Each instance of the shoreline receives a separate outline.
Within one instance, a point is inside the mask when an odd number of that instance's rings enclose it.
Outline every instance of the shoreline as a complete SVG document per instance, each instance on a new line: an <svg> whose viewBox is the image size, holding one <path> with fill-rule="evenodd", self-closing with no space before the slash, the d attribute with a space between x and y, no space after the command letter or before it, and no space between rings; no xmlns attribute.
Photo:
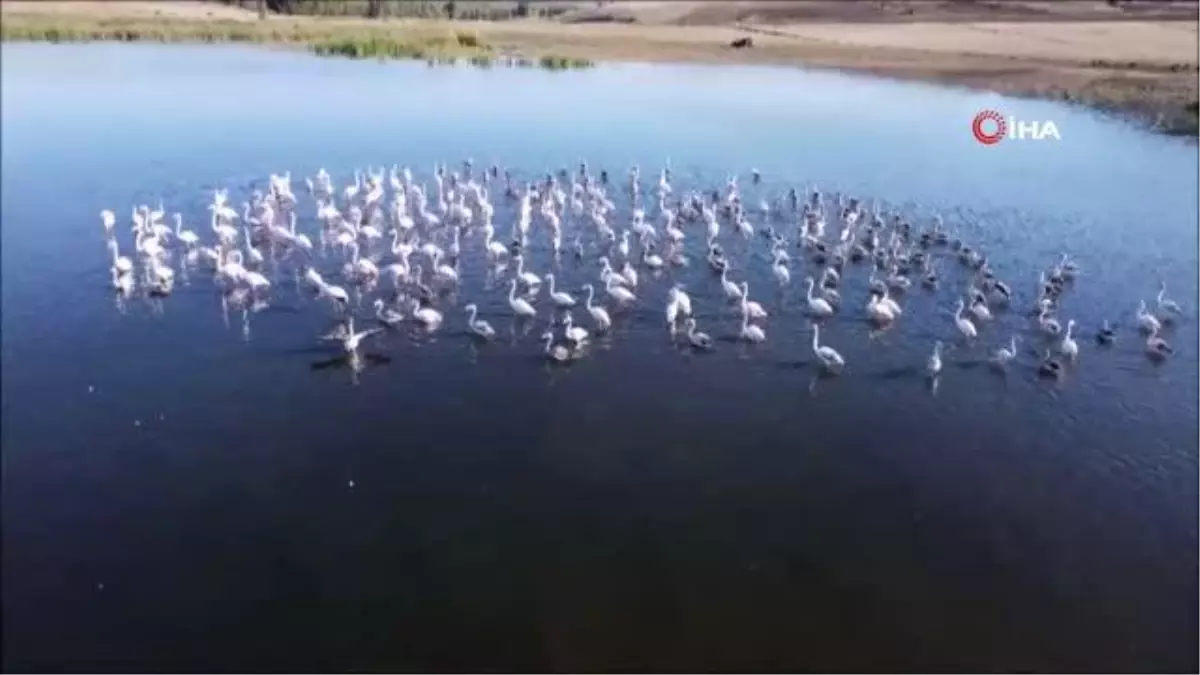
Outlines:
<svg viewBox="0 0 1200 675"><path fill-rule="evenodd" d="M553 70L586 67L595 62L661 62L793 66L990 91L1020 97L1064 101L1102 110L1169 134L1197 136L1198 77L1195 24L1185 21L1098 20L1012 21L813 22L809 23L709 25L656 25L621 23L561 23L549 20L470 21L272 16L264 20L240 8L196 3L108 3L0 2L2 41L59 42L102 40L177 42L244 42L303 46L320 55L359 58L425 59L431 62L455 59L483 65L512 60L511 65L536 65ZM732 50L731 41L752 37L753 47Z"/></svg>

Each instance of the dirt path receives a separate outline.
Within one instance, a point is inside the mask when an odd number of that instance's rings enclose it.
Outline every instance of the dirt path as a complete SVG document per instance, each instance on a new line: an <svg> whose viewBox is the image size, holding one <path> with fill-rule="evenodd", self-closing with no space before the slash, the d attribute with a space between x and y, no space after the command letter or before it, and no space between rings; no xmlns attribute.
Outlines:
<svg viewBox="0 0 1200 675"><path fill-rule="evenodd" d="M1018 59L1044 59L1086 63L1097 60L1167 64L1195 62L1197 57L1197 25L1176 21L1068 22L993 22L877 24L790 24L770 27L776 31L802 39L866 49L881 47L920 50L945 54L972 54Z"/></svg>

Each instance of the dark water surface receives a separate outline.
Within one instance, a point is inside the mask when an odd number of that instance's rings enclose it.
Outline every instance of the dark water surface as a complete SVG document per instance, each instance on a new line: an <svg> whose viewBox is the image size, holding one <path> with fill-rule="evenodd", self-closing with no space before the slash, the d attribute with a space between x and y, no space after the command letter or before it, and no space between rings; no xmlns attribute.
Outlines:
<svg viewBox="0 0 1200 675"><path fill-rule="evenodd" d="M624 66L574 73L463 69L321 60L295 53L217 48L3 45L3 658L5 670L53 669L1004 670L1196 671L1197 665L1197 147L1048 103L786 70ZM856 193L926 222L934 213L984 252L1016 292L1013 309L982 330L980 345L952 348L935 396L918 375L935 339L956 342L952 306L966 276L949 258L937 293L911 290L898 325L873 341L862 321L867 267L848 267L843 312L822 333L849 361L841 378L815 381L800 282L816 269L793 247L792 286L781 305L760 240L726 243L754 297L770 310L765 344L753 349L729 341L739 323L702 260L702 235L688 234L692 266L655 279L643 272L638 305L588 357L568 369L545 368L536 334L511 339L505 286L487 290L479 239L463 240L462 293L441 303L447 324L431 339L389 332L367 348L391 359L353 377L344 367L313 368L332 354L313 337L328 325L329 309L278 285L272 309L226 323L207 271L181 282L159 316L139 299L115 309L98 211L112 208L127 252L129 205L159 200L204 236L211 188L229 187L237 204L272 171L308 175L325 166L343 186L356 166L401 163L427 179L434 163L468 157L534 177L584 159L620 178L637 162L649 187L668 156L679 188L719 188L738 172L751 205L793 186ZM1041 270L1067 250L1084 270L1060 313L1076 320L1081 362L1058 384L1033 377L1040 340L1025 317ZM1159 367L1146 360L1132 322L1139 299L1153 301L1160 276L1187 315L1166 334L1178 353ZM660 325L666 288L686 282L702 328L719 339L713 354L679 354ZM1055 120L1062 142L976 145L968 121L985 106L1024 119ZM463 304L475 301L503 338L479 349L463 336ZM1007 378L982 365L988 353L1019 334L1023 352ZM568 291L596 280L596 268L564 259L555 273ZM1103 318L1118 325L1117 345L1101 350L1091 339ZM543 238L527 255L536 272L553 269ZM311 201L303 195L301 227L314 236ZM513 215L508 205L495 222L507 236ZM764 172L761 187L744 180L752 166Z"/></svg>

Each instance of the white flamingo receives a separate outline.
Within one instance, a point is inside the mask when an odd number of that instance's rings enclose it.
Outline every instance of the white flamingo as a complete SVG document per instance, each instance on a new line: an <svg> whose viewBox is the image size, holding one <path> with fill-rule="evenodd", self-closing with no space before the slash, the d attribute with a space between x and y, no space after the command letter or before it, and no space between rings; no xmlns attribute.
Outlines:
<svg viewBox="0 0 1200 675"><path fill-rule="evenodd" d="M636 297L629 289L617 284L614 276L610 277L606 285L606 292L618 302L623 305L632 303L636 301Z"/></svg>
<svg viewBox="0 0 1200 675"><path fill-rule="evenodd" d="M1173 349L1163 338L1159 337L1157 329L1146 338L1146 351L1148 356L1157 360L1164 359L1173 353Z"/></svg>
<svg viewBox="0 0 1200 675"><path fill-rule="evenodd" d="M346 290L340 286L323 283L319 288L320 296L328 298L338 307L343 308L349 303L350 297Z"/></svg>
<svg viewBox="0 0 1200 675"><path fill-rule="evenodd" d="M814 296L813 291L815 284L815 279L811 276L806 277L807 291L807 302L809 311L814 317L823 318L831 316L834 312L832 307L826 299Z"/></svg>
<svg viewBox="0 0 1200 675"><path fill-rule="evenodd" d="M881 324L886 324L892 322L896 318L888 306L881 302L880 297L874 294L870 294L867 306L867 311L870 319Z"/></svg>
<svg viewBox="0 0 1200 675"><path fill-rule="evenodd" d="M683 288L682 284L677 283L672 288L670 292L670 300L676 304L678 308L678 313L687 316L692 315L692 307L690 298Z"/></svg>
<svg viewBox="0 0 1200 675"><path fill-rule="evenodd" d="M434 308L429 306L422 307L418 300L412 300L410 304L412 308L411 314L413 319L429 330L433 330L439 327L443 320L443 316L441 312Z"/></svg>
<svg viewBox="0 0 1200 675"><path fill-rule="evenodd" d="M571 359L571 354L567 347L561 344L554 345L554 334L548 330L541 336L545 343L544 352L547 358L551 361L561 363Z"/></svg>
<svg viewBox="0 0 1200 675"><path fill-rule="evenodd" d="M541 280L536 274L524 271L524 264L525 260L523 255L516 255L517 265L516 276L528 288L533 289L541 286Z"/></svg>
<svg viewBox="0 0 1200 675"><path fill-rule="evenodd" d="M1072 319L1067 322L1066 330L1059 346L1059 352L1073 361L1078 357L1079 349L1077 342L1072 338L1072 332L1075 321Z"/></svg>
<svg viewBox="0 0 1200 675"><path fill-rule="evenodd" d="M572 296L565 292L561 291L556 291L555 286L555 276L549 273L545 275L545 280L549 287L549 293L552 300L558 308L566 309L573 308L576 304L576 300Z"/></svg>
<svg viewBox="0 0 1200 675"><path fill-rule="evenodd" d="M118 272L123 275L128 274L133 271L133 264L129 257L119 255L119 245L115 238L110 241L109 245L112 261L112 267Z"/></svg>
<svg viewBox="0 0 1200 675"><path fill-rule="evenodd" d="M741 299L742 295L742 287L736 283L729 280L727 276L728 272L728 266L722 269L720 278L723 289L728 299L732 301L737 301Z"/></svg>
<svg viewBox="0 0 1200 675"><path fill-rule="evenodd" d="M751 343L760 343L766 340L766 335L762 328L756 325L749 323L750 319L748 313L743 313L740 337L744 340Z"/></svg>
<svg viewBox="0 0 1200 675"><path fill-rule="evenodd" d="M790 272L785 262L781 260L777 260L773 266L773 273L778 282L780 287L786 287L790 282Z"/></svg>
<svg viewBox="0 0 1200 675"><path fill-rule="evenodd" d="M110 270L112 287L121 295L130 295L134 289L135 285L134 275L130 274L121 274L114 266Z"/></svg>
<svg viewBox="0 0 1200 675"><path fill-rule="evenodd" d="M1148 335L1152 335L1161 330L1161 321L1146 310L1146 302L1142 299L1137 315L1137 321L1140 329Z"/></svg>
<svg viewBox="0 0 1200 675"><path fill-rule="evenodd" d="M348 354L352 354L356 352L360 345L363 339L377 333L382 332L383 329L378 327L355 333L353 326L353 318L351 317L348 322L345 335L339 338L329 337L326 339L340 339L344 350Z"/></svg>
<svg viewBox="0 0 1200 675"><path fill-rule="evenodd" d="M568 312L566 315L564 325L564 334L568 341L578 346L588 340L589 336L588 331L581 327L574 326L572 313Z"/></svg>
<svg viewBox="0 0 1200 675"><path fill-rule="evenodd" d="M199 242L199 238L196 233L190 230L182 230L182 214L176 212L173 216L175 223L175 227L174 232L176 239L184 244L186 248L190 249L196 246Z"/></svg>
<svg viewBox="0 0 1200 675"><path fill-rule="evenodd" d="M485 320L477 319L478 307L473 303L468 305L463 309L469 314L468 325L473 334L485 339L492 339L496 333L493 327Z"/></svg>
<svg viewBox="0 0 1200 675"><path fill-rule="evenodd" d="M595 324L595 330L598 332L606 331L611 327L612 321L607 311L603 306L593 305L594 288L590 283L582 286L587 293L585 306L592 318Z"/></svg>
<svg viewBox="0 0 1200 675"><path fill-rule="evenodd" d="M998 367L1003 368L1017 356L1017 346L1018 338L1013 336L1008 347L1002 347L997 349L994 353L992 359L992 363Z"/></svg>
<svg viewBox="0 0 1200 675"><path fill-rule="evenodd" d="M1176 301L1165 298L1166 286L1165 280L1160 283L1160 288L1156 298L1157 305L1159 310L1171 314L1181 314L1182 310Z"/></svg>
<svg viewBox="0 0 1200 675"><path fill-rule="evenodd" d="M814 354L820 362L824 369L830 372L837 373L841 371L845 364L845 360L837 351L830 347L820 345L819 340L820 325L814 323L812 327L813 328L812 341L812 347Z"/></svg>
<svg viewBox="0 0 1200 675"><path fill-rule="evenodd" d="M696 330L697 323L694 318L689 317L686 323L687 327L687 337L690 345L696 349L707 350L712 348L714 343L711 337L707 334Z"/></svg>
<svg viewBox="0 0 1200 675"><path fill-rule="evenodd" d="M395 326L403 322L405 318L403 313L392 307L386 307L383 299L376 299L373 304L376 318L381 322L389 326Z"/></svg>
<svg viewBox="0 0 1200 675"><path fill-rule="evenodd" d="M748 314L751 319L764 319L768 317L767 311L757 302L748 300L748 282L743 281L741 285L742 294L741 297L741 309L744 314Z"/></svg>
<svg viewBox="0 0 1200 675"><path fill-rule="evenodd" d="M974 324L967 318L962 315L965 305L963 300L959 298L955 315L955 322L958 329L969 342L977 336L977 330Z"/></svg>
<svg viewBox="0 0 1200 675"><path fill-rule="evenodd" d="M518 283L517 279L513 278L510 284L509 304L514 314L519 318L531 318L536 316L536 310L527 300L516 296L516 290Z"/></svg>
<svg viewBox="0 0 1200 675"><path fill-rule="evenodd" d="M935 341L934 349L926 364L926 372L931 377L936 377L942 369L943 365L941 355L941 351L943 344L941 340Z"/></svg>

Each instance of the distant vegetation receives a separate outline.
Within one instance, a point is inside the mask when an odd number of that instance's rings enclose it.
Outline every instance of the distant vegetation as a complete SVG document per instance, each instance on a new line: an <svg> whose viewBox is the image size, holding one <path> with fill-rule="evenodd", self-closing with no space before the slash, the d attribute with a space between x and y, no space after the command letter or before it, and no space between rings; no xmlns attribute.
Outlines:
<svg viewBox="0 0 1200 675"><path fill-rule="evenodd" d="M464 0L420 1L364 0L264 0L267 10L274 14L302 16L328 16L382 18L444 18L464 20L499 21L529 17L549 18L571 11L573 3L532 2L528 0L508 1L470 1ZM250 10L256 10L259 0L216 0L222 4L241 7Z"/></svg>
<svg viewBox="0 0 1200 675"><path fill-rule="evenodd" d="M363 59L413 59L436 63L465 63L483 67L498 65L517 67L539 67L554 71L592 67L590 60L549 55L531 58L514 55L502 55L473 31L448 29L444 26L395 26L365 27L361 24L343 25L307 21L285 22L267 22L219 20L206 22L160 19L91 19L74 17L24 16L12 15L0 24L0 37L5 41L31 41L56 43L102 41L180 43L273 43L303 45L317 55Z"/></svg>

